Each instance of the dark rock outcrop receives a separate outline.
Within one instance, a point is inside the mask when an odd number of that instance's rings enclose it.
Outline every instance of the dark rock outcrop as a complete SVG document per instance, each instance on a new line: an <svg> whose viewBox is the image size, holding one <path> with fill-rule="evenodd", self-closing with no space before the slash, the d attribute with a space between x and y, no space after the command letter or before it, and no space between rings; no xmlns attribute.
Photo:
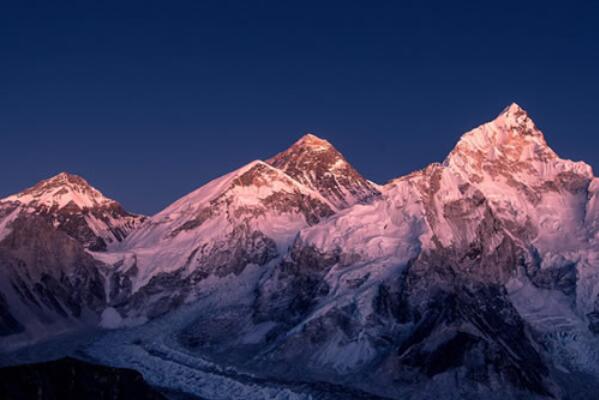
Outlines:
<svg viewBox="0 0 599 400"><path fill-rule="evenodd" d="M105 278L101 272L102 264L87 253L81 244L62 231L52 226L42 217L35 215L20 216L15 220L11 231L0 244L0 278L4 293L0 303L0 311L5 334L22 332L29 323L34 321L50 324L59 320L81 320L85 318L93 319L105 308ZM21 310L18 315L14 310Z"/></svg>
<svg viewBox="0 0 599 400"><path fill-rule="evenodd" d="M139 399L156 400L167 399L165 397L146 383L141 374L133 370L109 367L93 364L70 358L65 358L60 360L34 364L0 368L0 398L7 400L65 400L72 399L101 400Z"/></svg>

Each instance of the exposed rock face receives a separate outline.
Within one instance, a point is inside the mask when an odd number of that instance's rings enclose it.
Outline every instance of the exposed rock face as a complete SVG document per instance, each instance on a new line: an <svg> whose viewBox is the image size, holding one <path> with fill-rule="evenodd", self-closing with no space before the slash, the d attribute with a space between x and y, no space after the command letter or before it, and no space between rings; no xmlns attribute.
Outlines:
<svg viewBox="0 0 599 400"><path fill-rule="evenodd" d="M101 270L104 266L85 251L81 244L62 231L55 228L43 217L34 215L22 215L12 222L10 232L0 243L0 292L3 299L0 303L0 323L4 336L16 333L23 333L34 337L47 335L76 325L95 324L98 315L105 306L105 280Z"/></svg>
<svg viewBox="0 0 599 400"><path fill-rule="evenodd" d="M6 299L1 293L0 295L0 336L7 336L22 333L26 328L20 323L16 319L12 314Z"/></svg>
<svg viewBox="0 0 599 400"><path fill-rule="evenodd" d="M506 291L496 286L469 287L457 285L453 292L433 291L428 303L409 309L416 319L412 321L414 328L384 362L382 368L390 372L393 379L410 383L426 380L445 373L450 373L466 383L476 382L501 391L501 386L530 392L543 396L553 396L557 393L549 378L549 370L540 354L541 349L532 339L525 323L507 298Z"/></svg>
<svg viewBox="0 0 599 400"><path fill-rule="evenodd" d="M167 399L163 395L149 386L138 372L127 369L114 368L96 365L70 358L36 364L0 368L0 396L7 400L36 399L44 400L65 399L96 399L101 400L134 399L145 399L152 400Z"/></svg>
<svg viewBox="0 0 599 400"><path fill-rule="evenodd" d="M338 262L338 257L334 254L330 255L320 254L315 248L304 246L300 243L296 243L287 258L275 270L270 278L262 282L259 288L255 304L253 317L256 322L275 320L291 325L298 322L309 313L318 302L318 298L327 295L330 289L323 277L329 268Z"/></svg>
<svg viewBox="0 0 599 400"><path fill-rule="evenodd" d="M287 150L276 155L267 162L273 166L280 169L299 182L320 193L338 209L343 209L358 203L367 201L379 195L378 189L358 173L330 143L311 134L307 134Z"/></svg>
<svg viewBox="0 0 599 400"><path fill-rule="evenodd" d="M115 201L105 197L81 177L65 173L61 173L54 177L40 182L34 186L20 193L8 197L0 201L0 208L18 207L24 212L44 217L47 221L78 241L91 250L98 251L105 251L108 245L120 242L133 230L143 222L144 218L127 212Z"/></svg>

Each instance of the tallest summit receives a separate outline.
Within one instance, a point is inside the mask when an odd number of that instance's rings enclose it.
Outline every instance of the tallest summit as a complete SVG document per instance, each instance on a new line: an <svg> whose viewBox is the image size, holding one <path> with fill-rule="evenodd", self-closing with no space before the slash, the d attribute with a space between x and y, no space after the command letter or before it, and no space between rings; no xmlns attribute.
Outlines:
<svg viewBox="0 0 599 400"><path fill-rule="evenodd" d="M334 147L328 141L319 137L312 133L307 133L299 139L293 146L297 147L301 147L314 150L328 150Z"/></svg>
<svg viewBox="0 0 599 400"><path fill-rule="evenodd" d="M379 194L378 190L355 169L349 163L339 151L329 142L313 134L307 133L286 150L276 155L267 161L271 165L281 170L302 184L318 192L338 210L346 208L357 203L366 201Z"/></svg>

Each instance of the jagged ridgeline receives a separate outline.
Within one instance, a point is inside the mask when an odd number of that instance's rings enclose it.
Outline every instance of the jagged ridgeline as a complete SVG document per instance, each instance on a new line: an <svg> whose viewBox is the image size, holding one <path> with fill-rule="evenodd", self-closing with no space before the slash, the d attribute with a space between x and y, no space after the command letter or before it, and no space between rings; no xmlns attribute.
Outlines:
<svg viewBox="0 0 599 400"><path fill-rule="evenodd" d="M77 176L61 174L0 202L0 346L6 350L61 333L109 328L79 351L96 361L140 368L150 383L206 398L218 398L216 387L230 398L270 398L284 389L289 398L367 398L428 399L583 398L599 384L599 181L588 164L560 159L527 113L514 103L493 120L465 134L445 160L380 186L367 180L328 142L310 133L271 159L253 162L208 183L151 217L132 215ZM169 380L168 373L188 378Z"/></svg>

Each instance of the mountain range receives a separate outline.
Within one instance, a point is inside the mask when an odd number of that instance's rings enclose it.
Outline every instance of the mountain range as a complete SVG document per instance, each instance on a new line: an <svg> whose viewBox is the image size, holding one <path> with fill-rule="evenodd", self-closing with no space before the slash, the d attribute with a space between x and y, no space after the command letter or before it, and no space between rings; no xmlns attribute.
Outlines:
<svg viewBox="0 0 599 400"><path fill-rule="evenodd" d="M591 399L599 386L599 184L589 165L559 158L525 110L512 103L493 120L464 134L445 160L379 186L363 177L330 142L308 133L284 151L264 161L256 160L206 184L150 217L131 214L79 177L65 172L0 201L0 364L16 364L72 355L110 366L138 369L153 386L204 399L304 398L487 399Z"/></svg>

